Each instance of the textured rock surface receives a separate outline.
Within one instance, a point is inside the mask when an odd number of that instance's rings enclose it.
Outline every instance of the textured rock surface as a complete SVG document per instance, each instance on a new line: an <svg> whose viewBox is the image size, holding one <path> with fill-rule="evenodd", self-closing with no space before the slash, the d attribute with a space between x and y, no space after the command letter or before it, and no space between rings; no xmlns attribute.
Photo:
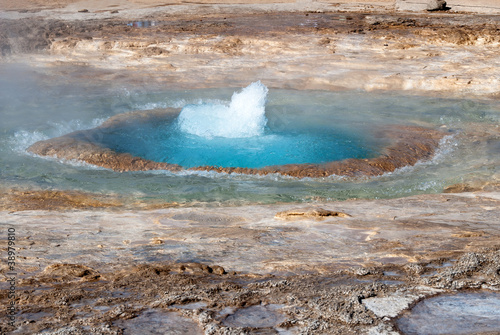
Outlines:
<svg viewBox="0 0 500 335"><path fill-rule="evenodd" d="M397 328L387 316L401 313L401 308L382 311L385 303L393 301L403 308L412 300L433 296L438 289L450 292L467 289L498 289L500 285L500 234L497 214L500 200L498 180L480 184L462 183L448 189L456 194L427 195L391 200L359 200L313 204L319 213L321 208L349 213L352 217L301 217L285 221L274 218L277 212L295 213L298 204L242 207L182 208L176 204L133 202L120 196L90 194L73 191L10 190L0 193L0 226L15 227L18 281L16 303L20 310L15 327L8 326L4 313L0 313L0 332L63 334L122 334L127 327L153 332L174 322L208 334L274 334L285 331L307 334L397 334ZM322 89L408 90L445 96L498 96L499 33L497 0L470 1L449 0L450 9L482 11L485 16L432 13L417 15L376 11L394 8L394 1L324 1L294 2L283 7L267 4L253 8L216 5L171 6L154 7L154 0L114 1L18 1L0 1L0 46L3 62L30 62L39 66L78 65L77 75L88 80L131 81L154 80L161 87L176 88L244 86L249 76L257 76L277 88ZM276 326L260 328L226 326L224 322L230 315L253 306L263 314L271 304L286 319ZM116 154L94 146L79 132L74 142L95 162ZM7 306L7 263L0 262L0 303ZM425 11L426 1L397 0L395 9ZM126 26L137 20L159 20L164 24L147 30ZM150 163L119 156L122 167L142 169ZM68 137L49 145L68 149ZM68 159L78 159L77 151L67 150ZM432 145L438 138L431 134L428 140Z"/></svg>
<svg viewBox="0 0 500 335"><path fill-rule="evenodd" d="M395 330L391 319L419 299L460 290L500 287L500 229L497 212L500 202L499 193L480 192L458 194L426 195L390 200L357 200L316 204L313 209L338 208L352 217L327 217L319 221L312 216L283 221L274 217L277 211L293 211L297 204L262 206L195 208L173 208L149 211L105 210L0 212L1 225L16 228L18 263L18 333L29 334L44 330L62 333L85 334L91 329L100 334L119 334L124 329L141 324L152 329L173 319L206 333L217 334L236 334L257 332L274 334L285 329L293 333L326 334L389 334ZM0 314L0 331L13 331ZM262 321L259 328L251 328L247 323L256 318ZM0 303L8 302L6 290L1 290ZM5 262L0 265L0 273L6 275L8 267ZM0 285L6 285L7 277L1 277ZM264 322L267 313L268 319L276 323Z"/></svg>
<svg viewBox="0 0 500 335"><path fill-rule="evenodd" d="M248 85L248 78L260 79L272 88L310 89L328 89L400 90L448 96L493 95L500 93L499 70L494 64L499 63L498 46L500 42L499 17L492 15L470 15L435 12L427 14L395 14L366 10L362 12L309 12L302 6L301 12L266 14L261 11L241 10L235 13L238 7L225 13L220 7L208 13L195 15L188 12L177 12L166 5L161 12L125 18L113 16L105 20L88 20L90 13L78 13L83 18L76 20L71 16L67 20L56 14L44 20L34 17L8 19L17 12L3 12L6 16L0 23L0 48L5 57L47 66L75 64L81 68L81 75L91 80L107 80L132 82L151 81L165 88L242 87ZM128 26L134 22L147 22L156 24L147 28ZM44 50L51 52L30 56L25 53Z"/></svg>
<svg viewBox="0 0 500 335"><path fill-rule="evenodd" d="M296 209L279 212L275 215L275 218L285 219L308 218L317 218L319 219L329 217L350 217L350 215L346 213L335 211L328 210L321 208L311 208L307 209Z"/></svg>

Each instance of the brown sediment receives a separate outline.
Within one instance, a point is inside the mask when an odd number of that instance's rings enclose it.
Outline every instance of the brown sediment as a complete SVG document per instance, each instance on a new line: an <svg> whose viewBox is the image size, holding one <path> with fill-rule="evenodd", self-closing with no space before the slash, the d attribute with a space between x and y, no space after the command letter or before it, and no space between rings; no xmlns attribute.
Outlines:
<svg viewBox="0 0 500 335"><path fill-rule="evenodd" d="M317 218L319 219L329 217L351 217L349 214L342 212L328 210L321 208L307 208L305 209L296 209L279 212L275 215L275 218L285 219L306 218Z"/></svg>
<svg viewBox="0 0 500 335"><path fill-rule="evenodd" d="M422 160L426 160L432 157L440 141L447 133L432 129L414 126L391 125L376 130L378 136L386 138L390 143L382 152L380 156L368 159L349 159L321 164L290 164L279 166L269 166L261 168L202 166L187 169L197 171L213 171L230 174L235 173L256 175L279 174L286 176L302 178L307 177L325 177L333 175L354 177L359 176L377 176L407 166L411 166ZM179 109L170 108L160 110L131 112L112 117L98 127L93 129L74 132L63 136L38 142L29 147L28 151L37 155L53 157L60 159L80 161L121 172L128 171L167 170L176 172L185 169L179 165L153 161L133 156L127 153L119 153L98 143L103 131L114 129L126 129L142 123L173 119L178 113Z"/></svg>
<svg viewBox="0 0 500 335"><path fill-rule="evenodd" d="M0 210L22 211L27 210L50 210L73 209L91 209L117 207L123 206L122 202L110 196L106 196L76 191L40 190L33 190L25 191L12 189L0 193Z"/></svg>
<svg viewBox="0 0 500 335"><path fill-rule="evenodd" d="M189 206L189 203L166 202L158 199L150 199L143 201L121 195L102 194L71 190L29 190L7 189L5 190L0 190L0 210L11 211L50 210L73 210L71 209L85 210L120 209L135 210L153 210Z"/></svg>

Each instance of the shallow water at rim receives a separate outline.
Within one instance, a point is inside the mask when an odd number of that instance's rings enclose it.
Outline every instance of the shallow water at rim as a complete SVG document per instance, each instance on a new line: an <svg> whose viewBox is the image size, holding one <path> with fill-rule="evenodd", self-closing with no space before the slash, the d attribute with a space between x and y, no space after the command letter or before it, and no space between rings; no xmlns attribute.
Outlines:
<svg viewBox="0 0 500 335"><path fill-rule="evenodd" d="M456 136L446 137L436 157L431 161L375 178L348 178L332 177L316 179L297 179L272 175L263 177L255 176L218 174L214 172L187 172L175 173L160 171L120 173L75 162L64 162L51 158L41 158L26 153L26 148L37 141L63 135L76 130L95 127L111 116L128 111L170 107L182 107L188 104L210 103L227 104L233 92L242 88L205 89L186 91L182 90L162 90L144 83L137 85L120 82L93 82L62 75L55 77L47 70L3 68L0 77L0 183L3 188L79 190L98 193L127 195L139 200L158 199L164 201L240 204L313 201L318 200L342 200L352 198L387 198L439 192L446 186L477 178L487 179L499 175L498 140L480 144L457 140ZM283 129L290 127L320 127L325 124L344 125L361 135L380 126L390 124L419 125L433 127L445 126L455 134L473 124L486 127L497 127L500 119L500 104L496 101L461 100L360 92L292 91L270 88L266 108L270 125L278 122ZM304 124L288 124L293 113L309 116ZM370 144L377 148L384 143L373 140Z"/></svg>
<svg viewBox="0 0 500 335"><path fill-rule="evenodd" d="M490 334L500 332L500 296L497 292L481 291L479 292L470 292L460 293L453 295L444 295L426 299L419 303L408 312L396 321L399 328L404 334L427 335L464 334Z"/></svg>

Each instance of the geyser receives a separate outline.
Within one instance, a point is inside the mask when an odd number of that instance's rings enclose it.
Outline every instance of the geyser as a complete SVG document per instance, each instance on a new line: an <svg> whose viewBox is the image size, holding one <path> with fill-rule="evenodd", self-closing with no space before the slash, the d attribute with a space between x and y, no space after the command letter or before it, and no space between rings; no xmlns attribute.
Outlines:
<svg viewBox="0 0 500 335"><path fill-rule="evenodd" d="M75 190L95 193L127 195L166 202L252 203L300 202L321 199L342 200L352 198L386 198L440 192L446 187L478 178L494 178L498 170L498 142L499 104L497 100L486 101L436 98L386 92L293 90L270 88L265 108L266 124L263 135L246 138L213 137L213 140L244 141L276 135L297 138L298 134L315 135L325 151L337 149L325 136L343 138L344 133L353 139L351 145L376 153L374 157L363 157L312 164L307 157L300 163L259 168L221 167L207 164L189 168L148 159L133 153L131 147L138 152L161 151L158 147L169 147L168 138L182 107L189 104L207 102L229 106L232 94L242 88L168 89L154 85L144 87L120 82L110 85L108 81L93 81L89 84L87 76L80 76L81 67L75 70L76 77L66 76L60 81L62 68L54 67L41 72L30 68L21 75L19 71L9 72L5 69L0 77L0 103L4 117L0 123L0 174L5 188ZM186 138L194 139L203 137L178 131ZM258 161L264 154L254 152L253 157ZM440 142L442 137L451 134L455 136ZM400 167L407 167L394 173L387 173ZM294 177L281 179L277 174ZM302 152L310 153L306 145ZM208 173L193 170L214 171Z"/></svg>
<svg viewBox="0 0 500 335"><path fill-rule="evenodd" d="M209 138L217 137L238 138L258 136L263 134L267 121L265 114L265 106L268 92L268 88L259 81L257 81L245 88L239 93L235 92L232 97L229 106L213 104L202 104L185 106L182 110L178 118L178 125L180 130L184 132L202 137Z"/></svg>
<svg viewBox="0 0 500 335"><path fill-rule="evenodd" d="M302 105L300 101L290 103L279 98L266 105L268 88L258 81L233 94L228 103L202 103L185 105L181 110L173 108L132 112L113 116L97 128L72 133L61 137L35 143L28 150L39 155L78 160L119 171L140 170L164 170L179 171L185 169L261 175L275 173L297 177L323 177L333 175L357 176L362 175L380 175L431 157L445 133L427 128L403 125L380 125L366 124L365 120L355 120L343 111L333 108L325 111L324 107Z"/></svg>
<svg viewBox="0 0 500 335"><path fill-rule="evenodd" d="M201 166L256 168L289 164L322 163L350 158L364 158L374 155L362 139L332 126L326 127L302 127L304 120L298 117L295 124L274 118L272 124L266 126L268 122L265 108L268 91L267 87L259 81L251 84L240 92L234 93L229 104L192 104L184 107L175 122L164 122L159 126L147 124L122 131L116 131L110 136L105 136L105 145L120 152L126 152L145 159L179 165L185 168L192 168Z"/></svg>

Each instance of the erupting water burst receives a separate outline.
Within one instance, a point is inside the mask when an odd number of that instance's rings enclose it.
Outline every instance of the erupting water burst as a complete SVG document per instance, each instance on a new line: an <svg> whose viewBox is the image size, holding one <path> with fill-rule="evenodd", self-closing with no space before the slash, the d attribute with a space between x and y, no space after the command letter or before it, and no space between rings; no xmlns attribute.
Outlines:
<svg viewBox="0 0 500 335"><path fill-rule="evenodd" d="M185 168L205 166L224 167L258 168L289 164L316 164L351 158L366 158L372 154L364 140L337 128L335 124L311 124L313 114L287 112L287 118L279 117L274 103L265 111L269 89L259 81L233 94L229 104L205 103L188 105L183 108L175 121L165 119L165 122L143 123L122 131L116 129L103 139L103 145L116 151L127 153L156 162L163 162L179 165Z"/></svg>
<svg viewBox="0 0 500 335"><path fill-rule="evenodd" d="M180 130L187 133L207 138L217 137L236 138L240 138L258 136L263 134L267 121L265 114L265 107L268 90L268 88L259 81L251 84L238 93L234 92L229 106L212 104L190 105L184 107L181 112L178 118L178 125Z"/></svg>

